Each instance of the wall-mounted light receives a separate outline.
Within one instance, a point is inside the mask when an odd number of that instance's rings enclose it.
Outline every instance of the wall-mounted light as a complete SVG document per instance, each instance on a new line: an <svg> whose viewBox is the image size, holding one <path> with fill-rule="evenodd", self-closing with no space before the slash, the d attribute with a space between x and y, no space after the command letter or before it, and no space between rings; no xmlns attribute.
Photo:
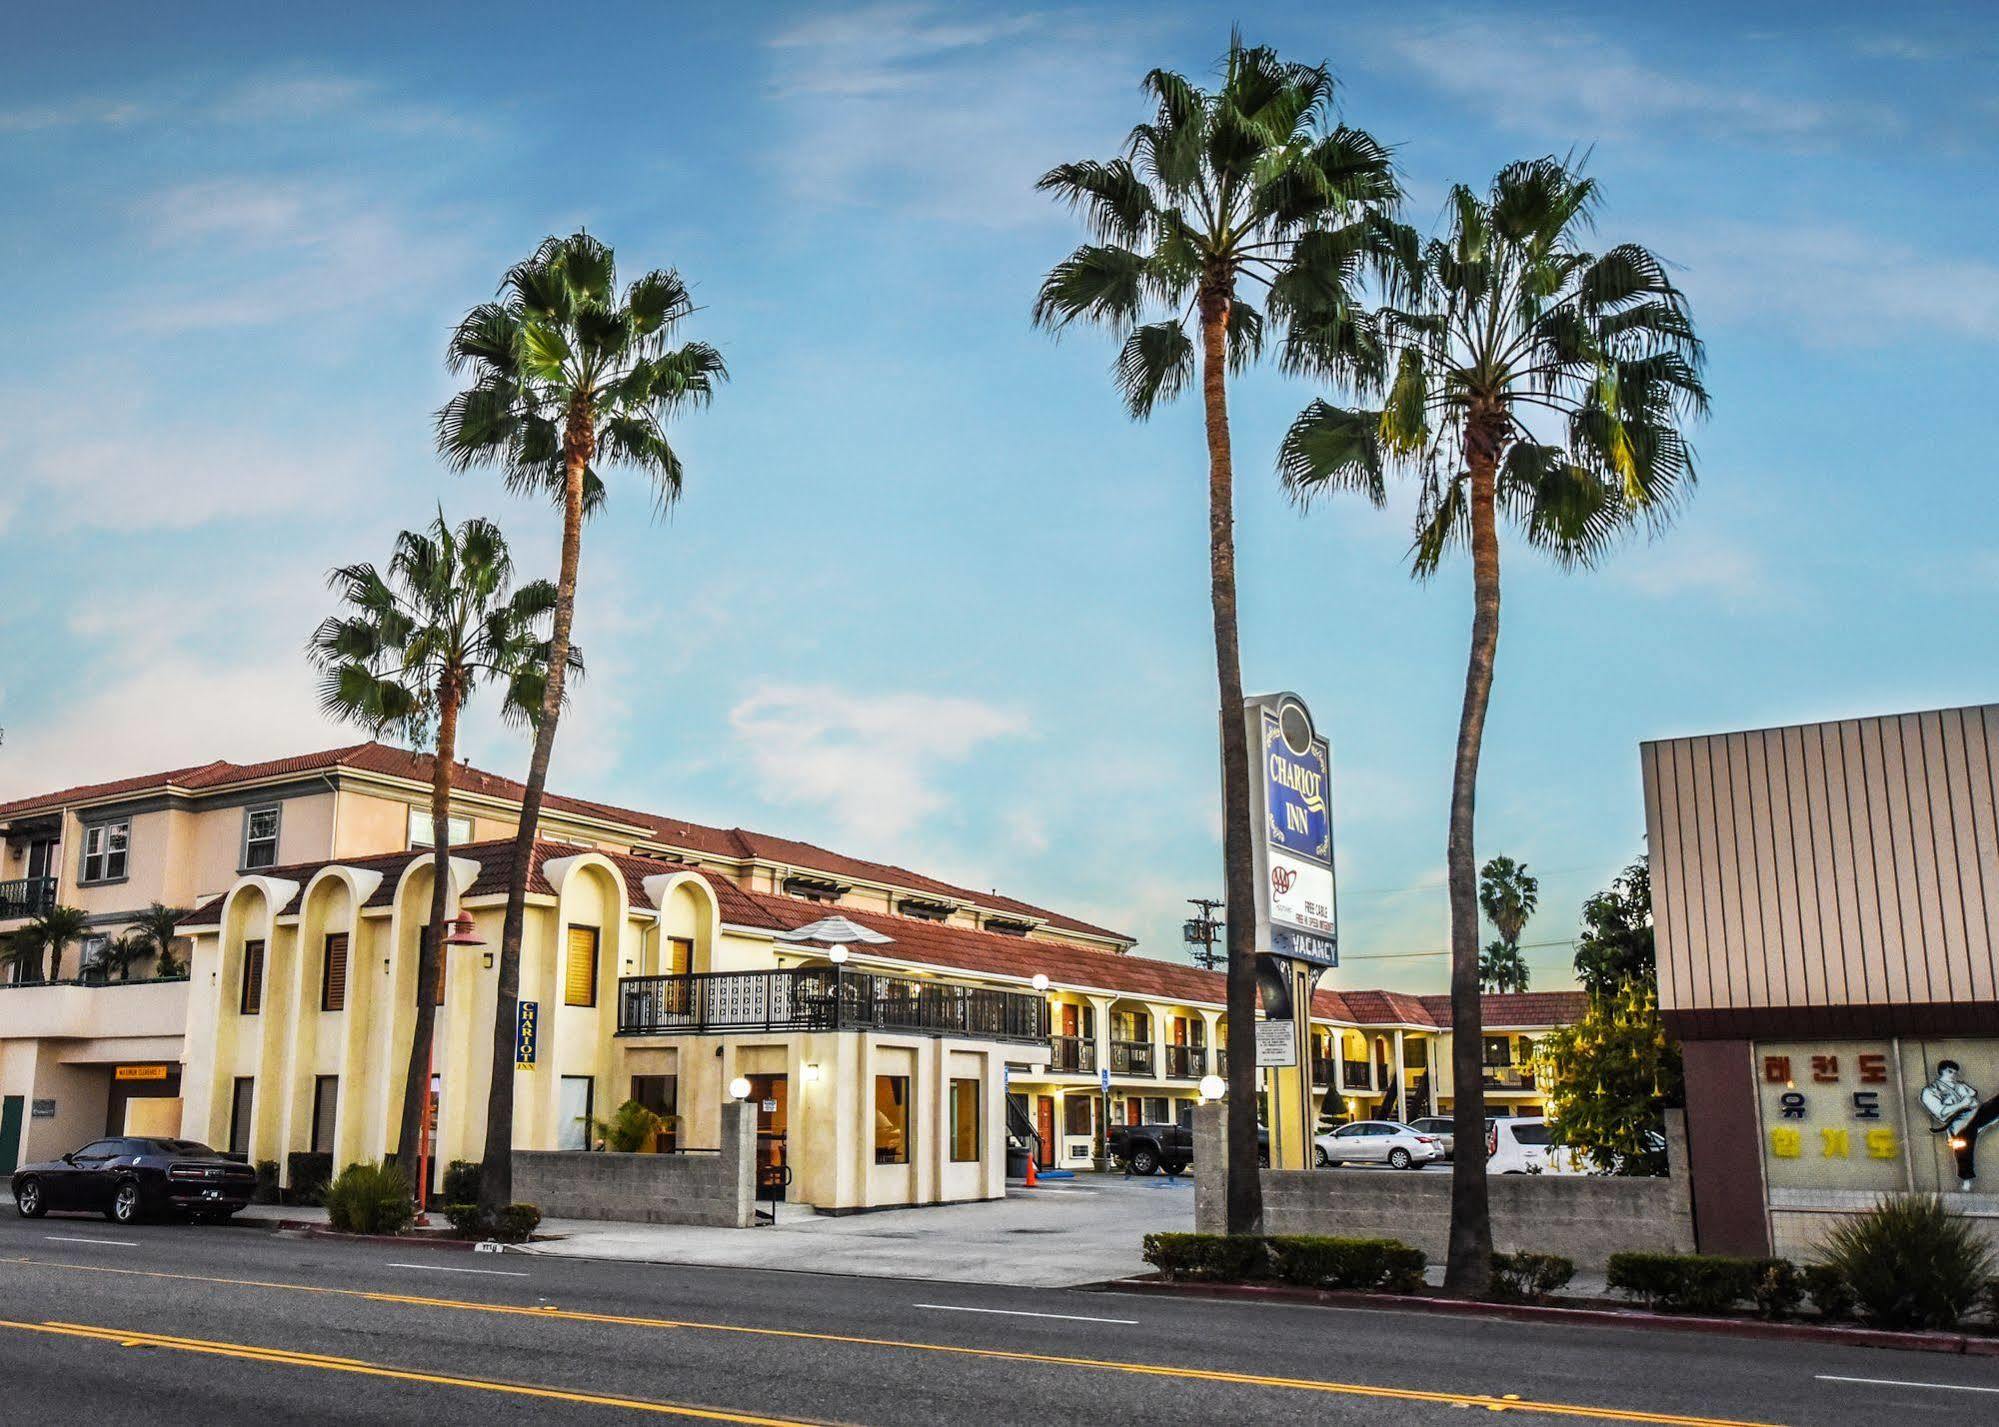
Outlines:
<svg viewBox="0 0 1999 1427"><path fill-rule="evenodd" d="M834 946L828 953L828 959L836 966L844 964L849 954L848 948L844 946Z"/></svg>
<svg viewBox="0 0 1999 1427"><path fill-rule="evenodd" d="M741 1101L747 1100L751 1092L751 1086L748 1079L738 1075L730 1081L728 1087L729 1093L734 1100Z"/></svg>
<svg viewBox="0 0 1999 1427"><path fill-rule="evenodd" d="M1046 992L1050 984L1050 978L1044 973L1036 972L1031 980L1031 985L1036 992Z"/></svg>
<svg viewBox="0 0 1999 1427"><path fill-rule="evenodd" d="M1198 1092L1202 1102L1217 1101L1225 1098L1227 1090L1227 1083L1221 1076L1210 1074L1201 1079L1198 1086Z"/></svg>
<svg viewBox="0 0 1999 1427"><path fill-rule="evenodd" d="M484 969L491 969L494 965L494 952L488 951L482 955L482 961Z"/></svg>

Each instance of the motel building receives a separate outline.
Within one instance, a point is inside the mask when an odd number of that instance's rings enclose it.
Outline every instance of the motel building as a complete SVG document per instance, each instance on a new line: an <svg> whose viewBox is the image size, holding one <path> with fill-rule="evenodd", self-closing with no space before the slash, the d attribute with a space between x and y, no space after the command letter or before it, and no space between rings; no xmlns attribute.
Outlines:
<svg viewBox="0 0 1999 1427"><path fill-rule="evenodd" d="M1835 1223L1890 1193L1933 1193L1999 1241L1999 709L1993 705L1661 740L1641 748L1663 1015L1683 1046L1696 1239L1704 1252L1805 1256Z"/></svg>
<svg viewBox="0 0 1999 1427"><path fill-rule="evenodd" d="M1201 1077L1224 1068L1228 1043L1223 976L1133 953L1132 938L1044 908L790 840L550 795L533 849L513 1058L518 1148L593 1149L596 1123L633 1098L665 1119L654 1152L714 1151L724 1099L745 1089L756 1107L761 1190L827 1212L997 1197L1005 1192L1008 1141L1034 1145L1043 1166L1100 1166L1104 1123L1189 1119ZM55 980L0 984L0 1173L108 1134L177 1134L275 1165L287 1184L393 1149L431 895L427 757L369 742L263 764L216 763L77 788L0 806L0 937L48 905L80 906L91 918L90 939L69 948ZM521 788L509 780L461 766L453 802L452 911L470 916L474 944L449 946L437 999L433 1163L477 1158L483 1143L501 924ZM1316 1110L1331 1118L1414 1117L1451 1107L1449 998L1337 988L1317 993L1312 1034ZM1485 997L1485 1084L1495 1113L1538 1114L1545 1096L1529 1068L1534 1038L1580 1014L1575 992ZM100 949L152 901L182 908L179 977L105 975Z"/></svg>

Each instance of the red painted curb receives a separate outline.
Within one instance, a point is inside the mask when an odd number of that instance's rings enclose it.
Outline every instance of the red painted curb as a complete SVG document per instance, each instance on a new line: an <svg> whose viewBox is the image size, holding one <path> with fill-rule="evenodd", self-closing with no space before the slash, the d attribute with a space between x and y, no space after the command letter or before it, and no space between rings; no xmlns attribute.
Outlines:
<svg viewBox="0 0 1999 1427"><path fill-rule="evenodd" d="M1099 1285L1110 1291L1302 1303L1357 1308L1370 1308L1525 1321L1716 1333L1749 1338L1820 1342L1838 1345L1944 1353L1968 1356L1999 1357L1999 1339L1958 1333L1906 1333L1868 1328L1660 1314L1636 1309L1601 1309L1489 1303L1414 1295L1393 1295L1248 1284L1173 1283L1134 1277Z"/></svg>
<svg viewBox="0 0 1999 1427"><path fill-rule="evenodd" d="M317 1222L281 1222L279 1227L300 1229L310 1237L328 1239L351 1243L361 1243L459 1251L470 1251L476 1248L476 1241L445 1237L437 1234L414 1233L406 1235L374 1235L339 1232Z"/></svg>

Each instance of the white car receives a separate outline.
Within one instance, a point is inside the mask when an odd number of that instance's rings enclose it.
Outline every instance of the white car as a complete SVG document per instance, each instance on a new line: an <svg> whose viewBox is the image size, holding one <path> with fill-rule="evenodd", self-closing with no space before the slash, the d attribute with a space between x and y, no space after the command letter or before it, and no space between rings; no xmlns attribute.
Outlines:
<svg viewBox="0 0 1999 1427"><path fill-rule="evenodd" d="M1580 1174L1585 1172L1573 1151L1554 1144L1545 1118L1491 1118L1487 1123L1487 1172L1493 1174Z"/></svg>
<svg viewBox="0 0 1999 1427"><path fill-rule="evenodd" d="M1434 1136L1422 1134L1405 1124L1386 1121L1362 1121L1341 1126L1330 1133L1316 1136L1316 1164L1322 1168L1351 1163L1379 1163L1398 1169L1408 1169L1441 1159L1444 1153L1442 1142Z"/></svg>

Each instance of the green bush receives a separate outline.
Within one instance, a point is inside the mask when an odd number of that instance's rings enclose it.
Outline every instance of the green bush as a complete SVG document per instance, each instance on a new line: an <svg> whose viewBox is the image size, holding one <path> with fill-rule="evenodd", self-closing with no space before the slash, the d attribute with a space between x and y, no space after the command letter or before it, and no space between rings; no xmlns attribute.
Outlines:
<svg viewBox="0 0 1999 1427"><path fill-rule="evenodd" d="M1143 1256L1167 1281L1249 1281L1269 1276L1269 1257L1266 1240L1258 1237L1179 1233L1151 1233L1143 1238Z"/></svg>
<svg viewBox="0 0 1999 1427"><path fill-rule="evenodd" d="M277 1204L280 1197L279 1166L276 1160L264 1160L255 1163L256 1184L253 1193L253 1202L260 1204Z"/></svg>
<svg viewBox="0 0 1999 1427"><path fill-rule="evenodd" d="M479 1198L481 1166L478 1162L464 1161L452 1161L447 1167L443 1176L441 1198L447 1203L475 1203Z"/></svg>
<svg viewBox="0 0 1999 1427"><path fill-rule="evenodd" d="M615 1110L609 1121L599 1120L594 1122L597 1132L610 1152L633 1153L650 1148L657 1133L668 1123L653 1111L636 1100L629 1099Z"/></svg>
<svg viewBox="0 0 1999 1427"><path fill-rule="evenodd" d="M1761 1316L1771 1319L1782 1319L1794 1315L1805 1297L1805 1286L1799 1268L1788 1259L1774 1258L1763 1261L1752 1289L1751 1296Z"/></svg>
<svg viewBox="0 0 1999 1427"><path fill-rule="evenodd" d="M443 1205L443 1211L456 1237L463 1239L478 1239L483 1237L484 1215L477 1202L448 1202Z"/></svg>
<svg viewBox="0 0 1999 1427"><path fill-rule="evenodd" d="M1968 1220L1949 1211L1935 1195L1885 1196L1871 1211L1844 1221L1828 1235L1822 1249L1825 1262L1844 1276L1865 1319L1878 1327L1901 1330L1946 1330L1955 1328L1980 1297L1992 1265L1992 1254Z"/></svg>
<svg viewBox="0 0 1999 1427"><path fill-rule="evenodd" d="M496 1215L487 1215L476 1202L454 1202L444 1205L444 1212L456 1236L465 1239L491 1239L509 1243L523 1242L529 1239L542 1218L538 1206L522 1203L511 1204Z"/></svg>
<svg viewBox="0 0 1999 1427"><path fill-rule="evenodd" d="M1307 1287L1399 1293L1417 1292L1423 1285L1426 1255L1395 1239L1316 1236L1279 1236L1267 1241L1272 1274L1286 1283Z"/></svg>
<svg viewBox="0 0 1999 1427"><path fill-rule="evenodd" d="M1490 1298L1502 1302L1539 1302L1557 1292L1572 1280L1575 1270L1574 1261L1559 1255L1519 1252L1515 1253L1493 1253L1491 1260Z"/></svg>
<svg viewBox="0 0 1999 1427"><path fill-rule="evenodd" d="M1825 1264L1807 1264L1801 1270L1802 1286L1820 1316L1833 1322L1851 1317L1855 1302L1852 1287L1838 1268Z"/></svg>
<svg viewBox="0 0 1999 1427"><path fill-rule="evenodd" d="M523 1242L529 1239L543 1217L537 1205L523 1203L514 1203L507 1206L499 1213L493 1236L503 1242Z"/></svg>
<svg viewBox="0 0 1999 1427"><path fill-rule="evenodd" d="M287 1157L287 1178L290 1183L283 1196L286 1203L297 1205L316 1205L322 1203L326 1186L333 1174L332 1155L308 1152L292 1152Z"/></svg>
<svg viewBox="0 0 1999 1427"><path fill-rule="evenodd" d="M397 1234L408 1228L415 1214L408 1180L399 1168L377 1164L349 1164L330 1184L324 1196L332 1228L339 1232L373 1234Z"/></svg>
<svg viewBox="0 0 1999 1427"><path fill-rule="evenodd" d="M1709 1255L1625 1252L1612 1255L1607 1264L1607 1286L1640 1298L1648 1307L1669 1312L1717 1313L1754 1296L1770 1260L1735 1258Z"/></svg>

